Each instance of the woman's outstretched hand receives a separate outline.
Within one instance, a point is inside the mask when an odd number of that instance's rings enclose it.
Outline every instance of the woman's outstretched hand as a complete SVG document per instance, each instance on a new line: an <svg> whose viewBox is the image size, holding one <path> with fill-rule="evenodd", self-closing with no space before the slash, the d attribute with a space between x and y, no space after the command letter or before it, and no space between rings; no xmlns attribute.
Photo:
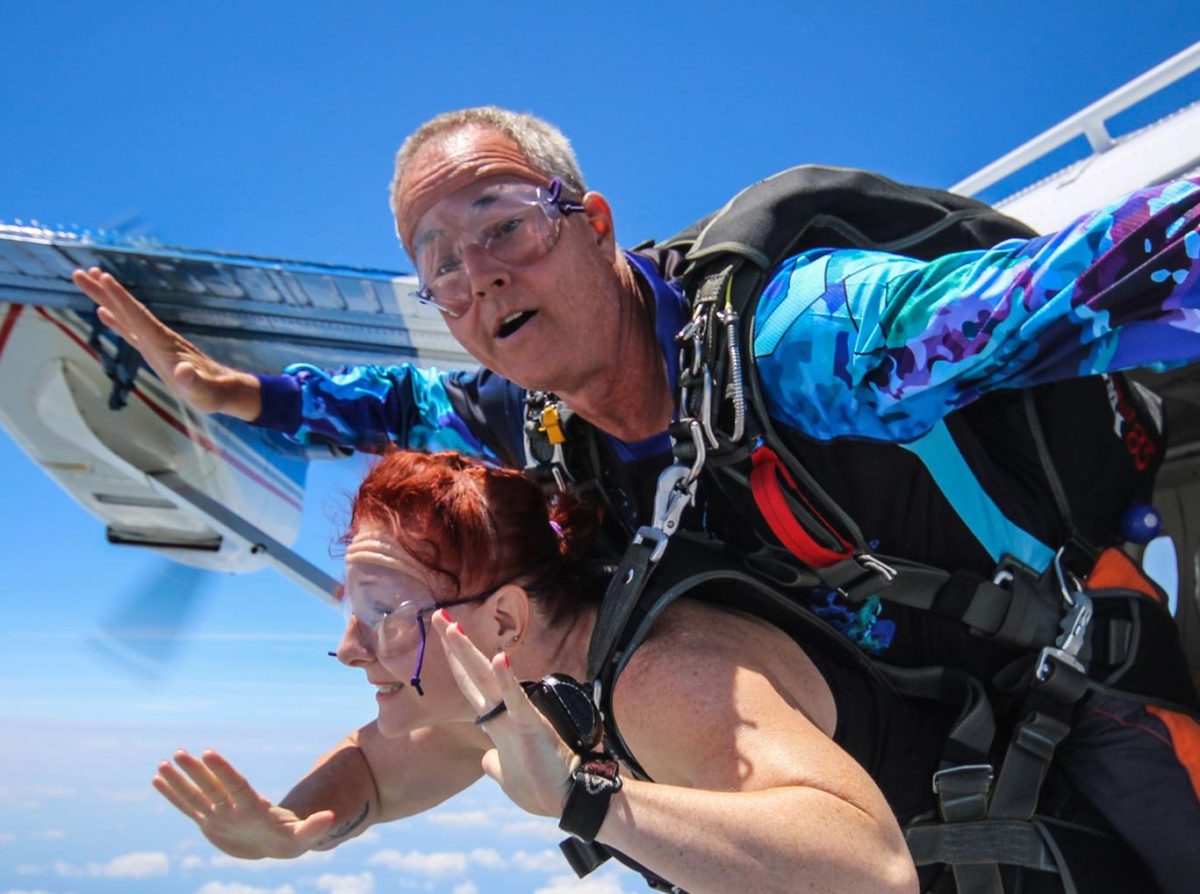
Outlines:
<svg viewBox="0 0 1200 894"><path fill-rule="evenodd" d="M570 774L578 759L529 699L512 670L504 652L490 658L479 651L458 625L448 619L443 610L433 614L432 624L444 643L451 669L461 690L478 714L484 714L503 700L507 710L481 725L495 746L484 755L482 765L484 772L497 782L515 804L528 812L543 816L561 817Z"/></svg>
<svg viewBox="0 0 1200 894"><path fill-rule="evenodd" d="M163 323L110 274L94 267L88 270L76 269L71 276L74 284L97 305L100 321L138 350L146 362L173 393L198 411L207 413L220 412L248 421L256 419L262 410L258 381L254 376L219 363Z"/></svg>
<svg viewBox="0 0 1200 894"><path fill-rule="evenodd" d="M322 810L304 818L263 798L226 759L214 751L208 750L199 758L181 750L174 754L174 763L162 761L152 784L177 809L195 822L208 840L226 853L243 859L274 858L294 858L314 847L331 831L335 818L333 810Z"/></svg>

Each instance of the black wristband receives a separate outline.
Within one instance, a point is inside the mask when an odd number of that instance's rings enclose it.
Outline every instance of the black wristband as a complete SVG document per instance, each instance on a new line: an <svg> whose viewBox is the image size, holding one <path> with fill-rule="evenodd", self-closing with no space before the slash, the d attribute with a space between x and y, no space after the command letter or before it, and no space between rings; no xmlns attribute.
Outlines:
<svg viewBox="0 0 1200 894"><path fill-rule="evenodd" d="M592 842L605 819L612 796L622 788L618 762L609 755L594 751L581 755L581 764L572 772L570 787L564 801L563 813L559 823L560 829L586 842Z"/></svg>

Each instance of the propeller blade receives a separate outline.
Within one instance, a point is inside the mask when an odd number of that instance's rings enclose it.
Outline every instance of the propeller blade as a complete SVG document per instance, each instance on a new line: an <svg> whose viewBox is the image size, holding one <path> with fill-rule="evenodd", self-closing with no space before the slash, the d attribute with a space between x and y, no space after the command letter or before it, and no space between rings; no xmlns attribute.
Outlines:
<svg viewBox="0 0 1200 894"><path fill-rule="evenodd" d="M190 625L212 579L212 573L163 559L162 565L150 573L129 599L101 623L97 632L87 641L93 650L128 673L148 679L160 679L168 664L177 656L182 636Z"/></svg>

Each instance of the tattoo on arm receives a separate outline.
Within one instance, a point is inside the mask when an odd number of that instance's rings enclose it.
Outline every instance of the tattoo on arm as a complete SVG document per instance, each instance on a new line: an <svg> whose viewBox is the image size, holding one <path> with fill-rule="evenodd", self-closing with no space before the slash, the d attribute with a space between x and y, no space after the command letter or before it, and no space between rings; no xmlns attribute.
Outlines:
<svg viewBox="0 0 1200 894"><path fill-rule="evenodd" d="M364 823L367 818L369 811L369 803L366 803L358 817L333 830L318 842L318 846L332 843L341 839L347 836Z"/></svg>

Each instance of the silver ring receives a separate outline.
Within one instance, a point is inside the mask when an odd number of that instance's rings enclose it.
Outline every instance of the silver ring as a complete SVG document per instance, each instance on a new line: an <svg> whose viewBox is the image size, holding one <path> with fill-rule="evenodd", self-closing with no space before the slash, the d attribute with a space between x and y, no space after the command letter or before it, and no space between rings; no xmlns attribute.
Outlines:
<svg viewBox="0 0 1200 894"><path fill-rule="evenodd" d="M504 713L508 709L505 703L502 699L500 702L482 714L476 716L474 720L474 725L482 725L494 719Z"/></svg>

